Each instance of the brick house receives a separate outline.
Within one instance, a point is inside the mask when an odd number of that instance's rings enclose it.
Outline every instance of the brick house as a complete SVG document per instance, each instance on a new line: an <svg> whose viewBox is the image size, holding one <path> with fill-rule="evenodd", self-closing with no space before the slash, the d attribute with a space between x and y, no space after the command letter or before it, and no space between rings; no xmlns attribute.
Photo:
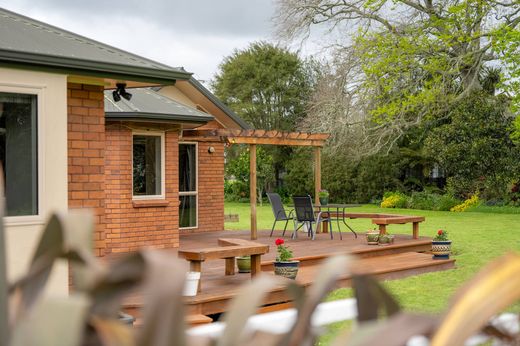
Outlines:
<svg viewBox="0 0 520 346"><path fill-rule="evenodd" d="M24 271L42 227L50 212L87 207L95 213L94 251L97 256L131 251L141 247L170 248L179 247L179 233L222 230L224 225L224 143L210 139L185 139L182 131L189 129L246 129L247 125L182 68L173 68L0 8L0 159L5 167L6 235L9 276L14 278ZM68 285L67 267L64 263L56 268L51 281L51 291L66 293Z"/></svg>

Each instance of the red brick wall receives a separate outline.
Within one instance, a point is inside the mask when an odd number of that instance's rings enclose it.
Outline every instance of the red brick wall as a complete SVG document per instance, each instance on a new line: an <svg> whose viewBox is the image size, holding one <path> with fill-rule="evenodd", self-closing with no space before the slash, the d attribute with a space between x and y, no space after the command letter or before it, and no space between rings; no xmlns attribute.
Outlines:
<svg viewBox="0 0 520 346"><path fill-rule="evenodd" d="M198 228L192 229L180 230L183 232L224 231L224 144L219 142L198 142L198 203L199 207L198 222ZM216 151L212 153L208 152L209 147L213 147Z"/></svg>
<svg viewBox="0 0 520 346"><path fill-rule="evenodd" d="M106 193L106 253L112 253L127 252L136 250L141 247L170 248L179 246L178 213L178 131L167 131L165 135L166 187L166 198L157 204L158 200L136 202L132 200L132 130L126 126L108 123L106 129L106 150L105 171Z"/></svg>
<svg viewBox="0 0 520 346"><path fill-rule="evenodd" d="M68 100L68 200L69 208L88 208L93 210L95 216L94 253L98 256L103 256L105 247L105 229L104 225L105 205L105 180L104 171L105 149L105 121L103 87L98 86L69 83L67 92Z"/></svg>

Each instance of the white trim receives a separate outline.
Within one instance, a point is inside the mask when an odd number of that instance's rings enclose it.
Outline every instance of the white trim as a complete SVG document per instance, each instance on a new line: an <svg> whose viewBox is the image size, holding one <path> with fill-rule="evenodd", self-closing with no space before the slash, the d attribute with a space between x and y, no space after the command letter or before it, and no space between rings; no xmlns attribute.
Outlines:
<svg viewBox="0 0 520 346"><path fill-rule="evenodd" d="M36 215L14 216L5 216L4 221L6 225L36 225L45 224L44 215L46 215L46 208L44 196L46 192L45 185L45 166L46 162L43 158L45 151L45 142L44 137L46 122L46 116L44 111L46 86L41 84L36 84L32 85L26 84L4 83L0 83L0 92L11 93L16 93L36 96L36 107L37 145L37 177L38 191L37 206L38 212Z"/></svg>
<svg viewBox="0 0 520 346"><path fill-rule="evenodd" d="M165 131L132 131L132 140L131 161L132 183L132 200L148 200L165 199L166 172L165 169L166 165L165 158ZM134 196L133 193L133 139L134 135L138 135L156 137L161 137L161 195L142 195Z"/></svg>
<svg viewBox="0 0 520 346"><path fill-rule="evenodd" d="M297 312L295 308L288 309L254 315L249 317L244 328L245 333L250 334L260 331L267 332L278 335L289 332L296 320ZM323 331L320 327L336 322L355 319L357 316L357 304L355 299L351 298L347 299L320 303L316 308L312 315L311 322L311 328ZM216 322L191 328L187 330L187 335L192 336L211 337L215 338L220 336L224 331L226 326L224 322Z"/></svg>
<svg viewBox="0 0 520 346"><path fill-rule="evenodd" d="M195 161L196 161L195 170L196 177L195 182L196 186L195 187L195 191L189 191L183 192L179 191L179 196L196 196L196 220L195 226L183 227L178 226L180 230L198 229L199 225L198 221L199 219L199 195L198 191L199 183L199 143L197 142L182 141L177 144L182 145L195 145L195 156L196 154ZM180 171L178 175L180 176ZM180 216L179 221L180 223Z"/></svg>

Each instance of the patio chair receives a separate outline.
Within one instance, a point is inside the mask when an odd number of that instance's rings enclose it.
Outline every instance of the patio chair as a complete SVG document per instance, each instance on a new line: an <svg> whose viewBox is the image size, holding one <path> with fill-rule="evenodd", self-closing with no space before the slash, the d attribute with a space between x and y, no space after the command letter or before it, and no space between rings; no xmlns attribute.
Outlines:
<svg viewBox="0 0 520 346"><path fill-rule="evenodd" d="M275 228L276 222L281 221L286 221L282 235L282 237L285 233L289 220L293 220L292 215L293 211L291 210L288 216L287 215L282 203L280 195L276 193L267 193L267 196L270 202L275 219L271 230L270 237L272 236Z"/></svg>
<svg viewBox="0 0 520 346"><path fill-rule="evenodd" d="M324 221L328 221L330 232L331 239L333 239L332 228L332 224L330 216L324 216L324 214L328 215L328 212L318 212L316 217L313 205L311 196L307 195L308 196L294 196L292 197L295 210L295 228L292 237L296 239L298 230L305 225L307 225L308 236L315 240L315 229L313 229L313 224L316 224L316 229L320 223Z"/></svg>

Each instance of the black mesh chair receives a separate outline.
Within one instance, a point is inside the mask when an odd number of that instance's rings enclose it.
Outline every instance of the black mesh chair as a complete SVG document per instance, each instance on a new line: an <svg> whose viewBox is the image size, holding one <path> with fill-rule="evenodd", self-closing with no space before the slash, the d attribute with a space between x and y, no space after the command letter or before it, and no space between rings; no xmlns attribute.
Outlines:
<svg viewBox="0 0 520 346"><path fill-rule="evenodd" d="M330 230L331 239L333 239L332 228L332 223L329 214L326 212L318 212L316 216L314 209L311 196L307 195L308 196L292 196L294 206L295 214L295 229L292 237L296 239L298 230L304 225L307 225L308 236L315 240L315 229L313 229L313 224L316 224L316 229L320 223L324 221L328 221L329 226Z"/></svg>
<svg viewBox="0 0 520 346"><path fill-rule="evenodd" d="M275 227L277 221L286 221L282 235L282 237L285 233L289 220L293 220L292 215L292 210L287 217L287 215L282 203L280 195L276 193L267 193L267 196L270 202L275 219L271 230L270 237L272 236L274 231Z"/></svg>

